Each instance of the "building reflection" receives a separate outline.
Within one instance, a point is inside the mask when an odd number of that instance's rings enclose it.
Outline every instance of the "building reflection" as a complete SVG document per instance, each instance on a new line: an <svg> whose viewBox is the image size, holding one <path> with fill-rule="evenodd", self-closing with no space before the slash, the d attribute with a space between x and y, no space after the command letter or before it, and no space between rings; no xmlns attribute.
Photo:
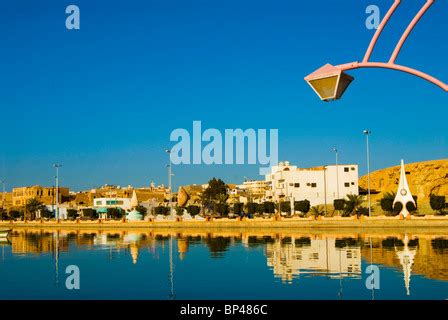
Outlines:
<svg viewBox="0 0 448 320"><path fill-rule="evenodd" d="M11 247L12 254L19 255L51 254L57 262L61 255L72 250L97 250L105 253L106 257L112 260L118 257L127 256L133 265L137 265L143 254L149 254L152 259L158 260L161 254L170 254L170 277L176 262L186 259L194 259L195 255L191 255L190 251L199 246L204 246L209 250L211 259L222 259L233 246L241 246L247 250L260 250L266 258L266 266L272 270L275 277L286 283L290 283L297 278L309 276L324 276L337 279L352 278L362 278L362 263L371 263L395 268L403 273L403 285L407 294L411 294L411 279L414 274L422 275L430 279L448 280L448 239L440 235L410 234L378 235L350 234L311 234L295 232L287 233L258 230L252 232L226 231L209 232L198 230L137 230L133 231L117 230L57 230L17 229L12 232L8 244L3 244Z"/></svg>
<svg viewBox="0 0 448 320"><path fill-rule="evenodd" d="M290 238L285 241L285 239L277 239L272 243L266 243L266 249L267 265L272 269L275 275L285 282L292 282L293 279L302 275L325 275L332 278L347 277L355 277L360 278L361 274L361 251L359 246L338 245L335 238L316 239L304 238Z"/></svg>

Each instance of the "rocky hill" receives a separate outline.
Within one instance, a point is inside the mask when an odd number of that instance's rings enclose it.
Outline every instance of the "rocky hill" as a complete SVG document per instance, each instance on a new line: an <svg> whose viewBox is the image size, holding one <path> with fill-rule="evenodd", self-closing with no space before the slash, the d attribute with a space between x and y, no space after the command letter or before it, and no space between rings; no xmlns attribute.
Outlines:
<svg viewBox="0 0 448 320"><path fill-rule="evenodd" d="M408 183L412 194L418 197L418 202L428 202L430 194L443 195L448 196L448 159L442 159L440 160L435 160L405 164L405 169ZM371 181L372 199L378 199L382 197L383 193L388 192L396 192L398 187L400 172L400 166L394 166L370 173ZM367 176L362 176L359 181L359 186L364 189L367 189Z"/></svg>

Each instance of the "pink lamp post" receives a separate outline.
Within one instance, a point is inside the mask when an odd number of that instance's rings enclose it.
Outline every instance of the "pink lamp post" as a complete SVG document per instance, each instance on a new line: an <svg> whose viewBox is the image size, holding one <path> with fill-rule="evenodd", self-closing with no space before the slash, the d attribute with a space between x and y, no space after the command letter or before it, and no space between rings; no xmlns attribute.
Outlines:
<svg viewBox="0 0 448 320"><path fill-rule="evenodd" d="M334 66L327 64L305 77L305 80L319 96L324 101L331 101L339 99L343 94L354 78L344 72L348 70L363 68L382 68L395 70L405 72L414 75L430 82L438 86L448 93L448 85L432 76L418 70L405 66L396 64L395 62L407 38L421 18L436 0L427 0L425 4L416 15L407 27L397 44L388 62L370 62L369 60L377 41L386 25L393 14L400 4L401 0L396 0L393 4L382 21L374 35L366 52L362 62L353 62Z"/></svg>

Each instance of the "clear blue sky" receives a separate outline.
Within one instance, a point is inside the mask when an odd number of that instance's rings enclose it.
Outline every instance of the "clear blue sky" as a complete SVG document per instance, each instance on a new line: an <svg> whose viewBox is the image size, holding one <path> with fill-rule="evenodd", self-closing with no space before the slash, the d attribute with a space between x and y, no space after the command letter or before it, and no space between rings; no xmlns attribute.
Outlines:
<svg viewBox="0 0 448 320"><path fill-rule="evenodd" d="M447 158L448 150L447 132L448 95L439 88L418 78L394 71L369 69L351 71L356 79L342 100L332 103L322 103L303 80L306 75L327 62L338 64L362 59L373 32L365 27L365 8L370 4L377 4L384 14L393 0L366 1L315 0L311 1L283 0L141 0L116 1L93 0L51 1L8 0L0 2L0 111L1 123L0 178L6 179L8 187L37 184L53 185L53 162L62 163L61 183L77 190L107 183L112 184L143 186L153 180L157 183L167 183L165 148L170 147L169 134L175 128L191 128L193 120L201 120L204 128L279 128L279 157L303 167L332 163L335 159L330 149L335 146L340 150L340 162L359 164L361 173L365 173L365 147L362 129L371 128L372 169L377 169L398 164L402 157L408 162ZM448 1L437 0L408 39L397 62L422 70L447 82L448 26ZM243 177L258 178L258 166L183 166L175 167L174 184L203 183L214 175L228 182L241 182ZM379 42L371 60L386 60L407 24L425 1L404 0ZM65 27L65 6L77 4L81 11L81 30L69 32Z"/></svg>

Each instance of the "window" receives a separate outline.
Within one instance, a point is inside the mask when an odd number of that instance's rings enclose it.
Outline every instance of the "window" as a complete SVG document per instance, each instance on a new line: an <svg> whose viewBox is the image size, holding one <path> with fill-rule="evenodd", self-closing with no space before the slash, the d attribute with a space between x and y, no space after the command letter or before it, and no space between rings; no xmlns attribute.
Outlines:
<svg viewBox="0 0 448 320"><path fill-rule="evenodd" d="M351 167L351 170L354 171L355 171L355 167Z"/></svg>
<svg viewBox="0 0 448 320"><path fill-rule="evenodd" d="M297 188L301 187L300 186L300 183L294 183L294 187Z"/></svg>
<svg viewBox="0 0 448 320"><path fill-rule="evenodd" d="M289 186L293 186L294 184L293 183L289 183Z"/></svg>
<svg viewBox="0 0 448 320"><path fill-rule="evenodd" d="M344 172L349 172L349 167L344 167Z"/></svg>
<svg viewBox="0 0 448 320"><path fill-rule="evenodd" d="M101 199L100 201L96 201L96 205L98 206L102 204L102 203Z"/></svg>
<svg viewBox="0 0 448 320"><path fill-rule="evenodd" d="M356 184L353 182L351 182L352 187L354 185Z"/></svg>
<svg viewBox="0 0 448 320"><path fill-rule="evenodd" d="M314 188L318 187L317 186L317 183L311 183L311 187Z"/></svg>
<svg viewBox="0 0 448 320"><path fill-rule="evenodd" d="M309 255L309 259L312 260L318 260L319 258L319 253L312 253Z"/></svg>
<svg viewBox="0 0 448 320"><path fill-rule="evenodd" d="M345 188L346 187L350 187L350 183L349 182L345 182L347 183L344 183Z"/></svg>

